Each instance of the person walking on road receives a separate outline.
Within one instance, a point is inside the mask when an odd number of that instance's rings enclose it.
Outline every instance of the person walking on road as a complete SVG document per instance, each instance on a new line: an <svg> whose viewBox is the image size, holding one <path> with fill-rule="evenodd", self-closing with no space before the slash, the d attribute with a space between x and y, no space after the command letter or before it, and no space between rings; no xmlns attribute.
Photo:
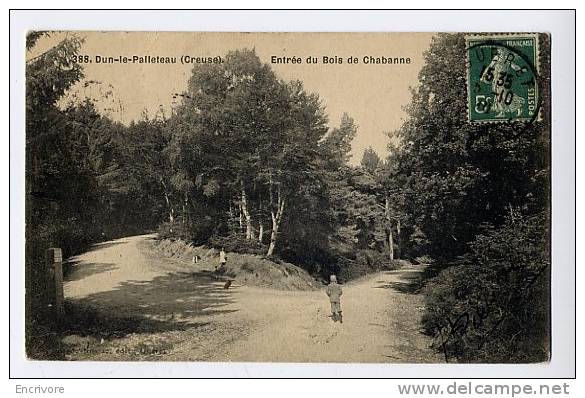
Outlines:
<svg viewBox="0 0 585 398"><path fill-rule="evenodd" d="M337 283L337 279L335 275L330 275L330 282L326 289L326 293L329 298L331 306L332 318L334 322L339 321L343 323L342 317L342 313L340 303L340 298L342 294L342 290L341 286Z"/></svg>
<svg viewBox="0 0 585 398"><path fill-rule="evenodd" d="M227 262L227 257L223 247L222 248L219 253L219 268L216 267L216 272L224 272L225 270L225 265Z"/></svg>

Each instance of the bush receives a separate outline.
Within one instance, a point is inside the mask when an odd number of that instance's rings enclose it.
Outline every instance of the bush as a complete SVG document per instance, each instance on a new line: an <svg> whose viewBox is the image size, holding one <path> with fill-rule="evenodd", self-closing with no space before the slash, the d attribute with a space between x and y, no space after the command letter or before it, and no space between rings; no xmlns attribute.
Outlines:
<svg viewBox="0 0 585 398"><path fill-rule="evenodd" d="M268 247L254 239L254 240L246 239L242 234L233 234L228 236L212 236L209 240L209 244L216 249L220 249L223 247L225 251L238 253L264 255L268 252Z"/></svg>
<svg viewBox="0 0 585 398"><path fill-rule="evenodd" d="M161 223L158 227L157 232L160 239L179 239L196 244L205 244L213 232L213 223L205 218L201 218L196 223L190 222L180 222L176 221L172 223L168 222Z"/></svg>
<svg viewBox="0 0 585 398"><path fill-rule="evenodd" d="M453 359L464 362L508 362L513 363L546 361L549 357L549 275L550 265L547 216L542 215L526 219L510 219L501 228L493 228L478 236L470 245L470 252L428 282L424 290L427 296L427 309L422 321L426 331L435 337L434 347L444 353L446 360Z"/></svg>
<svg viewBox="0 0 585 398"><path fill-rule="evenodd" d="M357 252L356 260L361 263L374 270L387 269L393 269L393 260L385 253L374 250L361 250Z"/></svg>
<svg viewBox="0 0 585 398"><path fill-rule="evenodd" d="M357 251L354 258L347 256L338 258L339 267L338 274L341 280L349 280L357 278L376 271L400 268L399 261L395 260L391 260L387 254L374 250L366 249Z"/></svg>

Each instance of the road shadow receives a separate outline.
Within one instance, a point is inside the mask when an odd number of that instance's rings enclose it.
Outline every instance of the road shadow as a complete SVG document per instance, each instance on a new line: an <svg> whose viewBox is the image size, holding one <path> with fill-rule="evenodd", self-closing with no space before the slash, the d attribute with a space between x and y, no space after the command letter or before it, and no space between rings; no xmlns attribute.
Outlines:
<svg viewBox="0 0 585 398"><path fill-rule="evenodd" d="M423 286L424 284L424 280L422 276L421 271L416 269L399 269L401 270L388 271L387 274L399 274L401 280L393 282L385 282L379 281L380 284L374 288L388 289L392 289L398 292L406 294L418 294Z"/></svg>
<svg viewBox="0 0 585 398"><path fill-rule="evenodd" d="M98 243L91 245L88 249L84 251L84 254L98 250L102 250L105 249L119 245L126 244L128 243L128 240L123 239L119 239L117 240ZM72 258L75 259L75 257Z"/></svg>
<svg viewBox="0 0 585 398"><path fill-rule="evenodd" d="M66 282L73 281L81 280L90 276L93 275L114 270L120 268L112 263L88 263L84 261L67 261L63 266L64 279Z"/></svg>
<svg viewBox="0 0 585 398"><path fill-rule="evenodd" d="M237 288L223 289L224 280L211 273L203 272L180 272L163 275L148 281L125 281L113 290L96 293L79 299L71 299L66 302L66 319L63 323L62 335L92 336L97 338L110 339L123 337L129 334L181 331L200 327L208 323L199 321L197 317L229 313L237 311L223 308L234 301L233 295L237 294Z"/></svg>

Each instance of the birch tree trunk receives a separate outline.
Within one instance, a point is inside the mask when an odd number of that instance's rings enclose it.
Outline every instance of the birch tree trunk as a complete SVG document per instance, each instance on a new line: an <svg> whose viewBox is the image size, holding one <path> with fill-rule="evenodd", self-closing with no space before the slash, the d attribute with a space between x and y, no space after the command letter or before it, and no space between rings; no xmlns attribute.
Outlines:
<svg viewBox="0 0 585 398"><path fill-rule="evenodd" d="M263 243L264 227L263 223L261 222L260 221L259 232L258 239L259 243Z"/></svg>
<svg viewBox="0 0 585 398"><path fill-rule="evenodd" d="M172 223L174 222L173 210L168 196L166 192L164 194L166 203L168 208L169 208L169 222Z"/></svg>
<svg viewBox="0 0 585 398"><path fill-rule="evenodd" d="M396 258L401 258L401 223L399 218L397 221L396 229L397 233L397 249Z"/></svg>
<svg viewBox="0 0 585 398"><path fill-rule="evenodd" d="M264 213L263 212L263 203L261 195L259 195L259 206L257 215L258 219L259 229L258 238L258 242L262 244L263 242L264 231L263 218Z"/></svg>
<svg viewBox="0 0 585 398"><path fill-rule="evenodd" d="M243 215L241 202L238 203L239 217L239 223L240 233L243 232Z"/></svg>
<svg viewBox="0 0 585 398"><path fill-rule="evenodd" d="M241 204L242 212L246 221L246 239L252 240L255 239L254 234L254 229L253 229L251 216L247 204L247 198L246 194L245 189L242 182L241 195Z"/></svg>
<svg viewBox="0 0 585 398"><path fill-rule="evenodd" d="M389 253L390 260L394 260L394 250L393 233L391 229L389 229L388 239L388 243Z"/></svg>
<svg viewBox="0 0 585 398"><path fill-rule="evenodd" d="M271 238L269 248L266 256L271 256L274 252L276 246L279 230L280 225L282 218L285 206L285 201L282 197L280 187L279 185L278 194L278 198L276 214L273 208L271 211L272 227Z"/></svg>
<svg viewBox="0 0 585 398"><path fill-rule="evenodd" d="M162 178L160 178L160 182L163 187L163 192L165 200L169 213L169 222L172 223L174 222L174 210L167 192L168 192L167 186Z"/></svg>
<svg viewBox="0 0 585 398"><path fill-rule="evenodd" d="M390 204L389 199L390 198L386 197L385 202L385 209L386 227L387 239L388 253L391 260L394 260L394 243L392 227L392 222L390 212Z"/></svg>
<svg viewBox="0 0 585 398"><path fill-rule="evenodd" d="M182 219L182 223L185 224L187 220L187 216L188 198L187 194L185 192L184 199L184 200L182 208L182 212L183 216Z"/></svg>

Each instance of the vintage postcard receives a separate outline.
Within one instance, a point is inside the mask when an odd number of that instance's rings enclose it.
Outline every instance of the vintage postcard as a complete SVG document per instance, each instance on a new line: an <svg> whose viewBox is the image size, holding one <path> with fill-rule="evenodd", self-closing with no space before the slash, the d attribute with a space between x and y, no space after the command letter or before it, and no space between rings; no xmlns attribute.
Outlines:
<svg viewBox="0 0 585 398"><path fill-rule="evenodd" d="M551 36L541 32L393 33L267 33L32 31L26 36L26 353L29 360L382 363L542 363L550 360L551 185L550 74Z"/></svg>

